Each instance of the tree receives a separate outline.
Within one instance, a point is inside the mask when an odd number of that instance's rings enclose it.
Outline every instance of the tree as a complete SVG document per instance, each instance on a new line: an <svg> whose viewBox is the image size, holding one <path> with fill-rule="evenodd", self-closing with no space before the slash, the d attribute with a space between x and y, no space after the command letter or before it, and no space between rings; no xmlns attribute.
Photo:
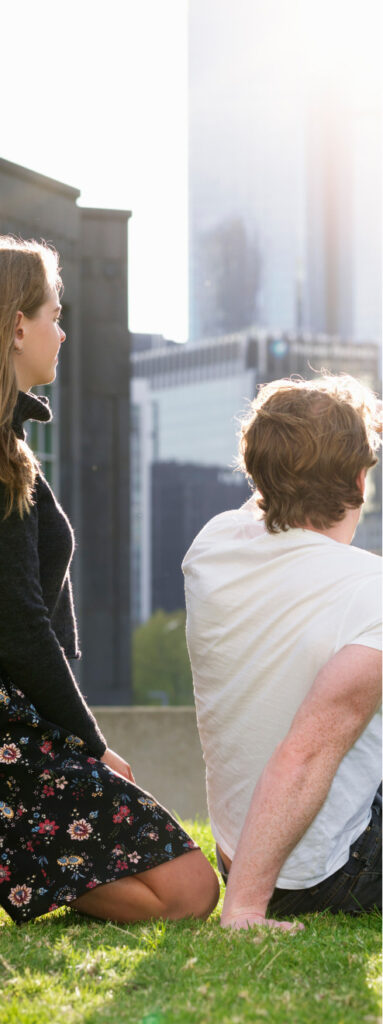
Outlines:
<svg viewBox="0 0 383 1024"><path fill-rule="evenodd" d="M193 705L192 677L186 643L185 631L186 615L184 610L167 613L158 609L146 623L136 628L133 635L133 685L134 703L139 704Z"/></svg>

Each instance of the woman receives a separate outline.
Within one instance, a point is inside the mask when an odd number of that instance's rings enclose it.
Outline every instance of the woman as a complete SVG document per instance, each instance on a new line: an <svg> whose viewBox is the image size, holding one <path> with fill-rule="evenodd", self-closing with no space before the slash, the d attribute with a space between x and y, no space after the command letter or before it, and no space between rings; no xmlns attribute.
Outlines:
<svg viewBox="0 0 383 1024"><path fill-rule="evenodd" d="M71 526L42 475L24 436L23 423L29 419L49 422L51 415L47 399L29 393L31 388L54 381L60 348L66 337L60 326L60 279L57 253L45 245L0 236L0 903L16 923L24 922L66 903L91 916L122 921L135 921L161 917L208 916L218 900L218 883L214 872L193 841L163 807L136 786L129 764L110 750L78 688L69 661L79 656L69 573L74 544Z"/></svg>

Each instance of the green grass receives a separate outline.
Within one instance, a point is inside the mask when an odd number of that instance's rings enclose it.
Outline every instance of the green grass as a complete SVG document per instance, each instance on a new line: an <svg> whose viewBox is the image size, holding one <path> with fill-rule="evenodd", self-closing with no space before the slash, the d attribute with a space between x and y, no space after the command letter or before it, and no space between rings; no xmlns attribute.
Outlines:
<svg viewBox="0 0 383 1024"><path fill-rule="evenodd" d="M356 919L320 914L304 918L305 931L294 935L261 929L229 933L218 926L221 902L208 922L153 923L127 926L92 921L64 908L19 928L0 910L0 1024L126 1024L237 1024L268 1021L272 1024L358 1024L380 1022L379 980L381 919L376 913ZM214 849L210 830L206 824L185 823L214 865Z"/></svg>

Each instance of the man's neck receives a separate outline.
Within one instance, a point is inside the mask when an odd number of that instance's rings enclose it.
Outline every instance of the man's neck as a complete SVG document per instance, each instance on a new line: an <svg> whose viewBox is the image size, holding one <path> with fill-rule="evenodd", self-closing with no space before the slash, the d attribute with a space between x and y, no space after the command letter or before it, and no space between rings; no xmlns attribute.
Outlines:
<svg viewBox="0 0 383 1024"><path fill-rule="evenodd" d="M318 529L308 522L305 524L304 529L319 533L343 544L351 544L360 518L360 509L349 509L342 520L325 529Z"/></svg>

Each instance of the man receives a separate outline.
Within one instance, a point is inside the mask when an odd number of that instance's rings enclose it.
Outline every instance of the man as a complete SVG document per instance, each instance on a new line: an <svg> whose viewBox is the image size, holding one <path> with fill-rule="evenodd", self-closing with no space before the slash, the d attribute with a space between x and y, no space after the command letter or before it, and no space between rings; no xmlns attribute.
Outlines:
<svg viewBox="0 0 383 1024"><path fill-rule="evenodd" d="M218 862L225 879L230 872L221 921L223 926L239 928L258 923L289 929L293 924L278 918L327 908L353 913L372 909L380 901L381 798L377 793L381 769L380 715L381 671L380 558L351 545L363 504L367 472L377 461L379 410L374 395L351 378L323 376L310 381L279 380L262 388L241 431L241 465L256 487L254 496L241 509L216 516L199 534L184 558L187 613L187 638L193 674L198 724L206 766L208 803Z"/></svg>

